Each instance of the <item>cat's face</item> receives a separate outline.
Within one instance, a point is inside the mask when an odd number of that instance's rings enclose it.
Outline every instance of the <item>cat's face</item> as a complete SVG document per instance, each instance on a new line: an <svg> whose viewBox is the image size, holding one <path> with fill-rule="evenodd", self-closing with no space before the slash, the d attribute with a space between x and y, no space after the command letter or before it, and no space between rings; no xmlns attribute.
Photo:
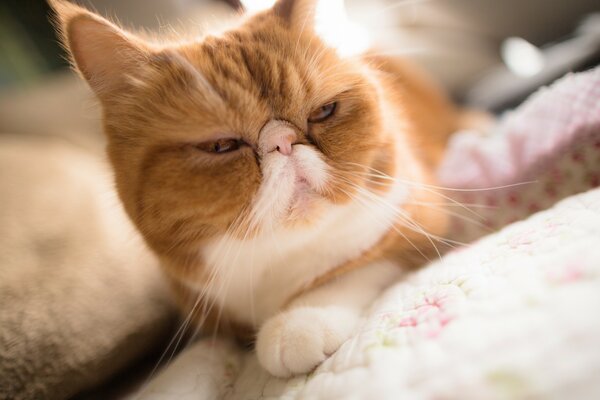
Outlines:
<svg viewBox="0 0 600 400"><path fill-rule="evenodd" d="M141 154L138 165L132 165L127 153L130 149L115 141L111 149L117 169L131 169L143 171L135 180L134 189L129 178L125 187L137 193L135 215L142 227L170 226L177 231L212 235L225 232L237 219L241 228L233 228L233 234L246 235L246 228L263 230L285 225L291 228L299 224L310 224L331 206L348 200L348 195L356 190L348 181L357 184L356 175L344 171L357 171L357 165L371 165L380 147L377 94L360 72L345 63L318 41L311 45L309 37L302 37L296 51L293 46L298 38L282 26L274 34L273 21L266 23L253 22L247 29L162 53L157 64L156 80L149 84L132 88L132 109L120 107L117 120L127 119L137 132L123 132L123 127L115 126L113 135L138 135L134 145Z"/></svg>
<svg viewBox="0 0 600 400"><path fill-rule="evenodd" d="M276 228L307 229L325 214L348 202L371 181L367 176L375 169L392 174L395 148L383 131L379 90L357 60L341 58L318 38L310 27L312 1L280 1L274 9L255 16L237 29L218 36L178 45L158 46L143 42L90 13L74 8L60 10L67 42L79 69L102 101L109 142L109 154L116 173L118 190L128 212L149 242L159 253L180 252L188 255L196 251L204 240L226 233L243 238Z"/></svg>

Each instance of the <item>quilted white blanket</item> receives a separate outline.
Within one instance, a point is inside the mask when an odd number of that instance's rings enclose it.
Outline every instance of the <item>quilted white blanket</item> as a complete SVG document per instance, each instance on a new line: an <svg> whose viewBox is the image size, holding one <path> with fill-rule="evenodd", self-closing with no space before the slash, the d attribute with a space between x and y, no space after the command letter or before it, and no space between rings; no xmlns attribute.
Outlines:
<svg viewBox="0 0 600 400"><path fill-rule="evenodd" d="M561 197L567 199L522 221L513 223L471 245L457 249L391 287L372 305L359 332L311 374L287 380L274 379L261 369L253 353L243 351L223 340L202 340L190 347L132 397L136 399L168 400L173 399L457 399L600 399L600 187L571 197L565 196L600 185L600 69L567 77L552 88L541 92L496 128L498 134L475 149L472 140L456 142L446 165L463 160L472 173L450 174L441 181L452 186L451 179L462 179L460 187L482 188L535 178L537 185L507 186L491 191L461 191L448 193L461 202L483 204L483 229L460 229L465 216L459 208L453 229L463 241L550 206ZM503 140L507 143L490 152L489 144ZM495 165L511 167L493 171Z"/></svg>

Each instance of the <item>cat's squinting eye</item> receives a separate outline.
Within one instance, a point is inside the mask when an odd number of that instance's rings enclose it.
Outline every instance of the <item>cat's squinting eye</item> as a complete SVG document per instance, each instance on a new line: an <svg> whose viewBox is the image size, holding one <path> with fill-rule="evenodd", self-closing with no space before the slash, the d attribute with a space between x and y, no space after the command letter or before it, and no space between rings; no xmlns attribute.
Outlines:
<svg viewBox="0 0 600 400"><path fill-rule="evenodd" d="M228 139L220 139L215 141L205 142L198 145L196 147L201 150L210 153L221 154L236 151L246 143L239 139L230 138Z"/></svg>
<svg viewBox="0 0 600 400"><path fill-rule="evenodd" d="M335 111L337 106L337 102L332 102L318 108L311 112L308 118L308 123L319 123L325 121L333 115Z"/></svg>

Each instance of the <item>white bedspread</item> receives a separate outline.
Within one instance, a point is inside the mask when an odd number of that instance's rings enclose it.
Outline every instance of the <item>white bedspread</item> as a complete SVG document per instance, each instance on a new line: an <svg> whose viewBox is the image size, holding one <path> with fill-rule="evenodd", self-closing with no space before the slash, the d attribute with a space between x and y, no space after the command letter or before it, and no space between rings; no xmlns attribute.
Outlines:
<svg viewBox="0 0 600 400"><path fill-rule="evenodd" d="M184 352L135 397L145 399L425 399L498 399L511 398L578 399L600 399L600 188L561 201L554 207L514 224L467 247L457 250L393 286L380 297L369 312L362 328L331 357L311 374L285 381L273 378L261 369L253 353L247 353L223 341L200 341Z"/></svg>

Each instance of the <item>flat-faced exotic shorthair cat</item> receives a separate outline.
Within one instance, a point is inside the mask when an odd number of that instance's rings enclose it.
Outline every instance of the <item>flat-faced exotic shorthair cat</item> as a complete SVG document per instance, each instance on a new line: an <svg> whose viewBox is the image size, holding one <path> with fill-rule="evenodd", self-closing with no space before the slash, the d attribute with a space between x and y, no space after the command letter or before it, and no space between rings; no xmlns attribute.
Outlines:
<svg viewBox="0 0 600 400"><path fill-rule="evenodd" d="M274 375L283 377L311 370L348 339L360 321L362 309L404 270L420 265L433 252L435 236L444 232L446 221L441 209L426 205L442 201L432 189L433 171L458 118L455 109L417 70L396 59L369 54L344 58L322 41L313 28L316 0L279 0L272 9L250 16L239 27L219 35L167 45L147 42L84 9L58 0L50 0L73 63L101 100L110 161L114 169L118 192L127 212L152 249L158 255L182 309L206 327L256 337L256 350L261 364Z"/></svg>

